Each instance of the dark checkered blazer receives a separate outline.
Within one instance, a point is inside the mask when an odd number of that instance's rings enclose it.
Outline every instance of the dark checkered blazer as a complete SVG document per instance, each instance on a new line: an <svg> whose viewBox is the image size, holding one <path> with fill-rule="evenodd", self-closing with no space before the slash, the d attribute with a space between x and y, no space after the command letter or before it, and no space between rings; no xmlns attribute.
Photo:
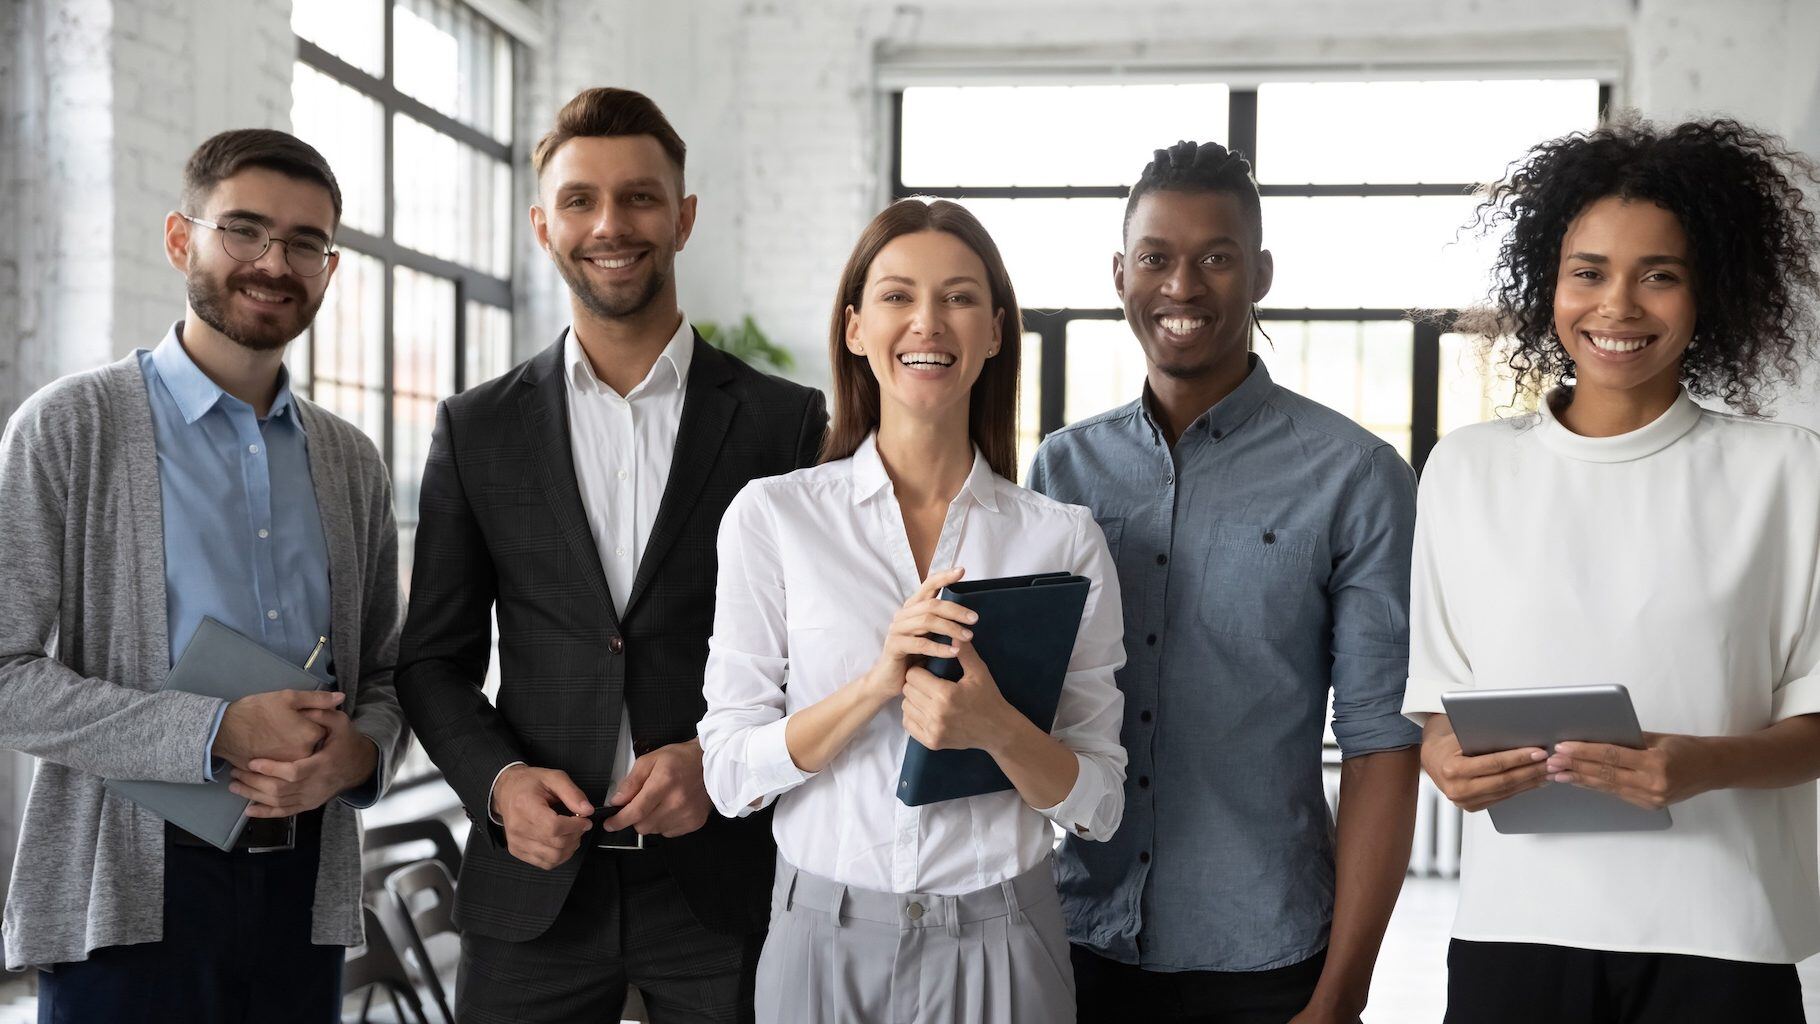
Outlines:
<svg viewBox="0 0 1820 1024"><path fill-rule="evenodd" d="M500 768L514 761L564 770L597 804L606 796L624 701L629 706L635 752L690 739L705 711L702 680L713 623L717 533L724 510L746 482L813 464L827 424L821 392L759 373L696 337L671 473L622 619L616 615L574 475L561 340L509 373L442 402L422 483L409 613L400 646L396 688L412 727L459 797L474 824L457 888L456 921L460 928L514 942L545 932L566 899L585 851L549 872L512 858L488 813L489 790ZM706 826L689 836L646 840L675 876L695 917L716 932L751 933L766 927L774 854L769 813L732 821L712 813ZM481 692L489 661L490 613L497 610L501 683L495 701Z"/></svg>

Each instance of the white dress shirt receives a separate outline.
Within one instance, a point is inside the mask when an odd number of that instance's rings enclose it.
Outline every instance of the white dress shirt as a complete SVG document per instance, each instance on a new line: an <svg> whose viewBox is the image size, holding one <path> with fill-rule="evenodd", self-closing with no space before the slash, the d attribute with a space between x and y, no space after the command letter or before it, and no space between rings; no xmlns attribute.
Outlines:
<svg viewBox="0 0 1820 1024"><path fill-rule="evenodd" d="M1119 742L1124 700L1113 679L1125 660L1117 575L1103 536L1086 508L1059 503L997 477L979 452L964 486L950 504L931 562L932 569L961 566L972 580L1066 570L1092 580L1052 733L1077 755L1079 771L1071 792L1055 807L1033 811L1014 790L908 808L896 798L897 778L908 738L901 721L901 698L888 703L820 773L798 770L784 742L789 716L864 674L878 657L891 619L920 582L891 482L869 437L851 458L748 484L721 521L715 626L704 686L709 711L700 726L708 792L722 813L737 817L777 800L774 829L782 856L800 869L857 887L880 891L958 895L1005 881L1039 865L1052 849L1054 822L1086 839L1103 840L1117 828L1122 814L1125 753Z"/></svg>
<svg viewBox="0 0 1820 1024"><path fill-rule="evenodd" d="M1684 394L1660 418L1638 430L1608 438L1579 437L1548 412L1456 430L1435 448L1421 479L1413 568L1410 675L1403 710L1418 722L1443 709L1439 696L1449 690L1617 683L1628 687L1643 730L1698 735L1748 735L1790 717L1820 712L1820 438L1801 427L1704 411ZM1455 937L1468 940L1543 943L1602 950L1684 954L1744 961L1791 964L1820 950L1820 894L1816 885L1816 790L1812 783L1774 789L1725 789L1706 792L1671 806L1672 825L1664 831L1504 836L1483 813L1467 814Z"/></svg>
<svg viewBox="0 0 1820 1024"><path fill-rule="evenodd" d="M572 328L566 332L564 343L565 382L574 470L584 509L617 614L623 615L669 477L685 399L687 378L693 355L693 329L685 316L643 380L623 397L597 377ZM634 760L629 711L624 705L614 761L614 786L628 774ZM592 800L604 801L611 793L589 794Z"/></svg>

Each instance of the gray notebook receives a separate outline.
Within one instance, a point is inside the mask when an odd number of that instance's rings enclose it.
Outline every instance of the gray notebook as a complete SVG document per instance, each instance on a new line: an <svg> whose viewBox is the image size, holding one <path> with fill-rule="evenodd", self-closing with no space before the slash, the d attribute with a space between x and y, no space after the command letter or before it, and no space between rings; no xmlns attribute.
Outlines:
<svg viewBox="0 0 1820 1024"><path fill-rule="evenodd" d="M319 690L325 682L214 619L205 617L167 678L164 688L232 700L282 689ZM195 836L229 851L247 822L246 809L250 801L230 792L225 769L218 782L175 783L171 782L105 780L106 790L127 798Z"/></svg>

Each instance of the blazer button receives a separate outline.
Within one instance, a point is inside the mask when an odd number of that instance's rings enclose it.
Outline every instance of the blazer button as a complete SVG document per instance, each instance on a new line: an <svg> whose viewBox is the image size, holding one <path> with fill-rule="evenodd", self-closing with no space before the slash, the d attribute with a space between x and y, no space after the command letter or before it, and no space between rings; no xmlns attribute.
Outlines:
<svg viewBox="0 0 1820 1024"><path fill-rule="evenodd" d="M611 654L616 655L622 654L625 648L625 644L623 638L619 636L613 636L609 641L608 648Z"/></svg>

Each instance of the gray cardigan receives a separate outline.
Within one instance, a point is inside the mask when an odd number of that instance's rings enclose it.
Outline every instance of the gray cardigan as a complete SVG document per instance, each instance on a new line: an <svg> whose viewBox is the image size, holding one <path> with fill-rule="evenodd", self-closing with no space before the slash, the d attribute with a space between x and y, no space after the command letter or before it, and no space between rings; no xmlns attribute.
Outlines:
<svg viewBox="0 0 1820 1024"><path fill-rule="evenodd" d="M162 819L103 789L103 778L197 781L217 701L183 692L158 692L170 667L160 485L148 395L136 354L102 368L57 380L28 399L7 423L0 451L0 745L38 758L4 913L5 966L10 970L82 960L95 948L160 940L163 926L164 833ZM374 740L381 751L379 774L382 793L409 737L392 683L400 615L394 522L389 481L377 449L358 429L309 402L299 401L329 560L334 658L356 729ZM359 839L354 810L337 799L325 808L311 940L347 946L361 942Z"/></svg>

